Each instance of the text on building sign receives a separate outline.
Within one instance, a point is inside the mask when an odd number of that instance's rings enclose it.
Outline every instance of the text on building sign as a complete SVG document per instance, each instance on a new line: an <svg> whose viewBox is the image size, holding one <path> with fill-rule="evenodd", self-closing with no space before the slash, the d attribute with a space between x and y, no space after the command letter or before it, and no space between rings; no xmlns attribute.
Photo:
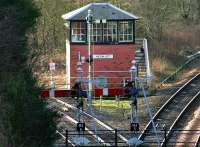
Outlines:
<svg viewBox="0 0 200 147"><path fill-rule="evenodd" d="M94 54L93 57L93 59L113 59L113 54Z"/></svg>

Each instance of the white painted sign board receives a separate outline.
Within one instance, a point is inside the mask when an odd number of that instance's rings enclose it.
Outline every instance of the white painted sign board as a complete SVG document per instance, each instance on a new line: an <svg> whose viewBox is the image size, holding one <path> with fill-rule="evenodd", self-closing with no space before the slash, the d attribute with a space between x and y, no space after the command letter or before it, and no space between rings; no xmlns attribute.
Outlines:
<svg viewBox="0 0 200 147"><path fill-rule="evenodd" d="M93 59L113 59L113 54L94 54L93 57Z"/></svg>
<svg viewBox="0 0 200 147"><path fill-rule="evenodd" d="M49 63L49 70L51 71L55 70L55 63L51 62L53 63Z"/></svg>

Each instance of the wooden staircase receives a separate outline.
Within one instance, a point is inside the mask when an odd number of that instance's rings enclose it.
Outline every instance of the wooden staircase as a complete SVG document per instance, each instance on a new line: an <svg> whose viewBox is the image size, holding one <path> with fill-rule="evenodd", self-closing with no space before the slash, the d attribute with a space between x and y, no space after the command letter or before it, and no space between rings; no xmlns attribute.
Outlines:
<svg viewBox="0 0 200 147"><path fill-rule="evenodd" d="M138 47L135 53L135 57L137 69L137 76L143 78L141 77L145 78L147 74L146 70L145 55L144 50L141 46L139 49Z"/></svg>

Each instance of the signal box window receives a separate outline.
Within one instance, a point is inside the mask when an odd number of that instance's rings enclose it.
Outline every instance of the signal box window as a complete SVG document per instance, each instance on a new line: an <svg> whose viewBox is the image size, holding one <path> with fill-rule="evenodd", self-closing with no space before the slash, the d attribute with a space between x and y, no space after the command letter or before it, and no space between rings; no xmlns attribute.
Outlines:
<svg viewBox="0 0 200 147"><path fill-rule="evenodd" d="M100 23L94 23L93 26L93 31L92 36L93 40L91 41L96 42L98 42L96 43L102 42L102 24Z"/></svg>
<svg viewBox="0 0 200 147"><path fill-rule="evenodd" d="M123 21L119 22L119 42L133 42L133 22L131 21Z"/></svg>
<svg viewBox="0 0 200 147"><path fill-rule="evenodd" d="M112 42L117 42L117 22L115 21L108 21L107 23L103 23L103 42L106 42L104 43L109 42L107 43Z"/></svg>
<svg viewBox="0 0 200 147"><path fill-rule="evenodd" d="M71 22L71 41L74 42L85 42L86 40L86 23L84 22Z"/></svg>
<svg viewBox="0 0 200 147"><path fill-rule="evenodd" d="M134 38L133 34L133 21L108 21L105 23L100 22L98 23L94 22L92 26L91 37L91 41L95 43L107 43L111 44L113 43L115 44L119 42L120 43L133 42ZM83 21L81 21L73 22L75 21L71 22L71 42L76 43L86 43L87 37L87 22Z"/></svg>

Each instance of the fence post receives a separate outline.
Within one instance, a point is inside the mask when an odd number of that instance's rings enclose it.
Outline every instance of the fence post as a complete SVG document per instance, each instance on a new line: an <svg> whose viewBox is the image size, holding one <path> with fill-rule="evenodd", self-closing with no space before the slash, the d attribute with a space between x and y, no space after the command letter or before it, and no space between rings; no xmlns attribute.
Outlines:
<svg viewBox="0 0 200 147"><path fill-rule="evenodd" d="M167 132L166 125L163 125L164 135L164 147L167 147Z"/></svg>
<svg viewBox="0 0 200 147"><path fill-rule="evenodd" d="M100 96L100 112L102 108L102 96Z"/></svg>
<svg viewBox="0 0 200 147"><path fill-rule="evenodd" d="M118 140L117 139L117 129L115 129L115 147L117 147Z"/></svg>
<svg viewBox="0 0 200 147"><path fill-rule="evenodd" d="M68 130L66 128L65 136L66 134L66 138L65 141L66 147L68 147Z"/></svg>

